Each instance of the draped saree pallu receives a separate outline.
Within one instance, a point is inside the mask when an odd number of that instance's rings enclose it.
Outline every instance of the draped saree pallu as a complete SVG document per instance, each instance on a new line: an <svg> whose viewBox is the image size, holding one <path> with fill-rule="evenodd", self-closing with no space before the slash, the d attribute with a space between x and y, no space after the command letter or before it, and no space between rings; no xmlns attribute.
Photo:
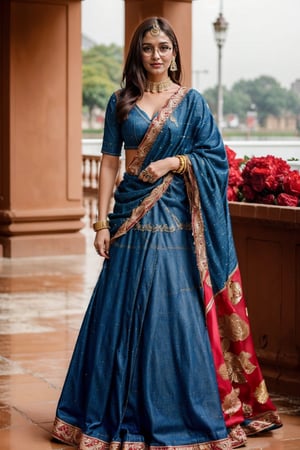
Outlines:
<svg viewBox="0 0 300 450"><path fill-rule="evenodd" d="M206 103L198 92L180 87L154 119L150 120L136 156L115 193L114 212L110 215L111 235L110 259L105 261L82 324L59 402L52 435L63 442L76 446L81 450L139 450L156 449L227 450L245 444L246 436L282 425L275 408L270 401L254 350L233 242L226 197L227 163L223 143ZM141 182L137 176L150 162L179 154L185 154L188 162L185 176L169 173L153 184ZM141 114L135 110L130 114Z"/></svg>

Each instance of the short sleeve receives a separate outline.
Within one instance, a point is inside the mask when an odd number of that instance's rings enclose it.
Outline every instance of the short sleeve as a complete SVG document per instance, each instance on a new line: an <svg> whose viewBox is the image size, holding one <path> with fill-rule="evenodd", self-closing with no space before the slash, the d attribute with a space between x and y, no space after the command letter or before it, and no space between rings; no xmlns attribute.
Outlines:
<svg viewBox="0 0 300 450"><path fill-rule="evenodd" d="M114 156L120 156L123 142L121 131L121 124L117 121L116 109L117 97L114 92L110 98L106 108L104 129L104 133L101 152L107 154Z"/></svg>

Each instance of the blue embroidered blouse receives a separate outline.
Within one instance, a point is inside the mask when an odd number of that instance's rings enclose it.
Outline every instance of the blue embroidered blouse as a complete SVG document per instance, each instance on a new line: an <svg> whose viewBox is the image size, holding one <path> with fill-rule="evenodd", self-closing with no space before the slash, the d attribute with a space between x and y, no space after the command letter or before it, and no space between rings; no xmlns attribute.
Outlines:
<svg viewBox="0 0 300 450"><path fill-rule="evenodd" d="M105 124L102 148L102 153L108 154L114 156L120 156L123 143L124 143L124 149L136 149L142 140L150 124L151 120L147 114L142 109L135 105L129 114L128 119L121 124L117 121L116 112L116 108L117 98L115 92L110 98L107 107L105 119Z"/></svg>

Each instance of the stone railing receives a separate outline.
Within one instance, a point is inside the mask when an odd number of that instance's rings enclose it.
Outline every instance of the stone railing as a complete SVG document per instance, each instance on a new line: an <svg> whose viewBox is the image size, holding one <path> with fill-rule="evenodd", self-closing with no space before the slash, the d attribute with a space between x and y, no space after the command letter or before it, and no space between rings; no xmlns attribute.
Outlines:
<svg viewBox="0 0 300 450"><path fill-rule="evenodd" d="M98 208L98 182L99 172L101 160L101 156L94 154L82 154L82 176L83 198L83 205L85 209L86 213L84 221L85 221L87 225L91 227L94 221L96 221ZM120 183L122 176L122 171L121 169L123 161L124 160L120 159L120 167L119 172L116 179L116 186Z"/></svg>
<svg viewBox="0 0 300 450"><path fill-rule="evenodd" d="M102 156L90 155L82 155L82 175L83 197L83 205L87 214L85 218L88 225L91 226L96 219L97 211L97 203L98 183L98 179L101 157Z"/></svg>

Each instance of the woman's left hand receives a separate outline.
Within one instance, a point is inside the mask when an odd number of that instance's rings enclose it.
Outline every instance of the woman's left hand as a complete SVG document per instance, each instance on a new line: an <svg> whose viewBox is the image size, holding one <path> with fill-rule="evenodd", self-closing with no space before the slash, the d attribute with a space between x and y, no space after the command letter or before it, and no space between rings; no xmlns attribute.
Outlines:
<svg viewBox="0 0 300 450"><path fill-rule="evenodd" d="M153 183L155 182L169 172L177 169L179 165L179 161L177 157L169 157L157 161L151 162L146 168L142 170L139 176L139 179L145 182L149 183Z"/></svg>

